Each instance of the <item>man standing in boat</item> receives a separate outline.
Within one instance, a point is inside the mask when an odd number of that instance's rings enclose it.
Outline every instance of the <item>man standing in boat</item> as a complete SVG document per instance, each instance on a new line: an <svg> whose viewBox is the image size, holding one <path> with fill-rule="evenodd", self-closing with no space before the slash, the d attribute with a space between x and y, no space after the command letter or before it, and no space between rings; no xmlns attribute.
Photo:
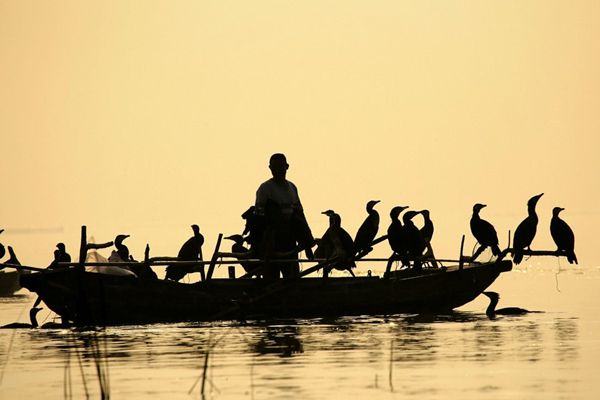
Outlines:
<svg viewBox="0 0 600 400"><path fill-rule="evenodd" d="M285 178L289 167L285 155L281 153L275 153L270 157L269 168L272 174L272 178L261 184L256 193L256 199L254 212L256 217L262 220L265 229L261 242L257 248L257 255L262 258L275 259L297 259L299 251L304 250L309 258L313 257L311 248L315 242L305 217L296 186ZM265 267L264 276L271 279L278 278L280 271L284 278L299 275L299 266L297 261L288 263L274 263Z"/></svg>

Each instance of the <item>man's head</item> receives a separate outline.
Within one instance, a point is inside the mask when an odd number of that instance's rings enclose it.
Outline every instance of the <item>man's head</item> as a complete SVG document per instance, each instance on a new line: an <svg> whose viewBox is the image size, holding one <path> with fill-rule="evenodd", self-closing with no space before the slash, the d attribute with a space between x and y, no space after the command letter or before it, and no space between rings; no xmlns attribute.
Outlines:
<svg viewBox="0 0 600 400"><path fill-rule="evenodd" d="M287 170L289 166L286 159L285 155L281 153L274 153L270 158L269 164L269 168L275 180L285 180Z"/></svg>

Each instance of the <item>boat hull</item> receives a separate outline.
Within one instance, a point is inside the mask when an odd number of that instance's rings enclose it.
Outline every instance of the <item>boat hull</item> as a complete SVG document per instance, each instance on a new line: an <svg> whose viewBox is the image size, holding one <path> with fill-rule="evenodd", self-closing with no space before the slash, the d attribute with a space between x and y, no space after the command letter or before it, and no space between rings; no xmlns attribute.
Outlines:
<svg viewBox="0 0 600 400"><path fill-rule="evenodd" d="M38 294L49 308L66 320L77 325L112 325L186 321L273 318L299 318L431 312L446 312L470 302L494 282L501 272L509 271L512 267L510 260L491 264L426 271L419 273L407 271L393 275L388 279L379 277L283 279L269 282L257 279L213 279L207 282L188 284L159 280L147 280L87 272L75 269L42 272L21 277L21 285Z"/></svg>
<svg viewBox="0 0 600 400"><path fill-rule="evenodd" d="M15 271L2 271L0 274L0 297L11 296L21 288L19 284L19 272Z"/></svg>

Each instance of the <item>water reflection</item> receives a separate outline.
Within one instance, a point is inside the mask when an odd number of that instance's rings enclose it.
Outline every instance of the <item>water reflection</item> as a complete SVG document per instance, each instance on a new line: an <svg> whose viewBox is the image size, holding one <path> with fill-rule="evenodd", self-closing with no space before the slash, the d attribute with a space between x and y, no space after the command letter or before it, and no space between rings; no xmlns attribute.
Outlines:
<svg viewBox="0 0 600 400"><path fill-rule="evenodd" d="M269 354L276 354L282 357L290 357L294 354L304 352L302 342L298 339L299 329L297 326L266 326L262 332L262 336L252 345L252 350L260 355Z"/></svg>
<svg viewBox="0 0 600 400"><path fill-rule="evenodd" d="M578 352L578 330L577 319L573 318L558 318L554 320L555 343L555 352L557 360L561 362L566 361L573 361L577 359L579 355Z"/></svg>
<svg viewBox="0 0 600 400"><path fill-rule="evenodd" d="M410 315L304 320L204 323L115 327L93 330L63 329L33 329L16 331L10 358L15 370L20 367L26 375L43 371L59 371L59 377L45 383L51 390L61 391L66 398L85 397L86 390L94 398L118 388L121 397L161 394L167 397L193 394L197 399L204 381L206 398L229 395L233 397L282 398L314 397L316 388L331 395L341 388L350 387L365 396L368 390L412 396L439 396L441 386L430 387L427 382L432 378L453 377L444 384L454 386L454 366L460 366L458 373L480 374L479 381L473 381L472 390L479 395L489 396L505 387L491 371L509 371L516 364L529 367L534 363L546 369L557 363L577 360L579 356L578 320L573 318L556 318L548 314L488 320L484 313L460 312L441 315ZM547 389L548 382L538 380L527 383L530 391ZM0 347L6 353L6 346Z"/></svg>

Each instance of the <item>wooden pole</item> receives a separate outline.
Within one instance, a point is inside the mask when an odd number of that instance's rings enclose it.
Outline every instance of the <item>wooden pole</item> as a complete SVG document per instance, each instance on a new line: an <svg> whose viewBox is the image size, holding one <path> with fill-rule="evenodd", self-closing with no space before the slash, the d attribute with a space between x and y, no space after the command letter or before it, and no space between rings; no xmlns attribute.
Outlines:
<svg viewBox="0 0 600 400"><path fill-rule="evenodd" d="M459 262L459 270L462 270L463 268L464 261L463 260L463 252L465 239L465 235L463 234L462 236L460 249Z"/></svg>
<svg viewBox="0 0 600 400"><path fill-rule="evenodd" d="M85 264L87 253L87 227L84 225L82 225L81 230L81 240L80 244L79 261L79 266L81 269L85 269Z"/></svg>
<svg viewBox="0 0 600 400"><path fill-rule="evenodd" d="M223 235L222 233L219 233L217 241L213 255L210 262L208 272L205 280L204 274L204 270L202 267L201 271L202 277L202 281L206 280L210 280L212 277L217 260L219 256L219 250Z"/></svg>

